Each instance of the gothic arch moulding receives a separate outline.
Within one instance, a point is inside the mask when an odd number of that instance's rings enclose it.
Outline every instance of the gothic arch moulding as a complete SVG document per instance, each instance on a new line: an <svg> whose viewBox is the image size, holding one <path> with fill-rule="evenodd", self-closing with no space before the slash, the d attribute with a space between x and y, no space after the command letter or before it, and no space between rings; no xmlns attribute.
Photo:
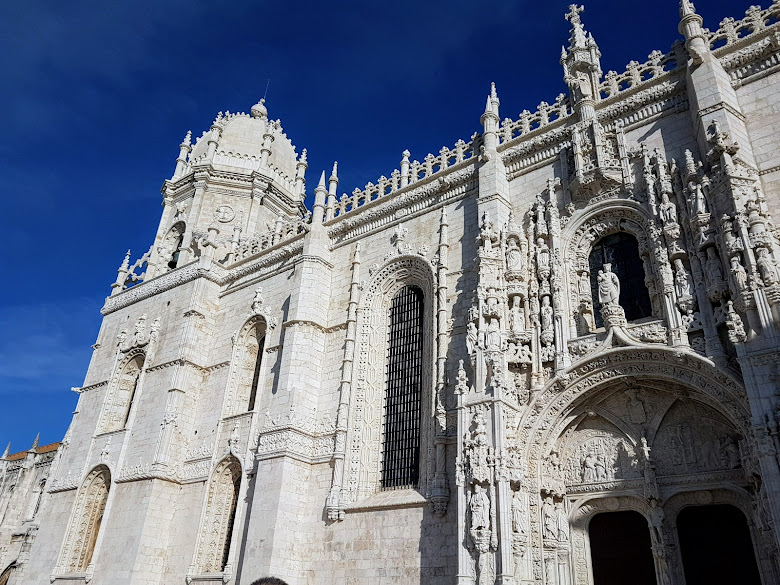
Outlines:
<svg viewBox="0 0 780 585"><path fill-rule="evenodd" d="M428 332L423 344L423 371L426 377L423 381L420 462L420 487L427 481L432 465L433 432L432 421L435 379L432 373L434 369L435 329L435 276L432 267L424 258L417 256L400 256L390 261L374 273L369 283L364 286L357 311L356 366L353 372L352 391L347 442L349 446L346 489L351 503L379 491L380 477L383 409L388 343L389 311L393 297L405 286L414 286L422 290L424 298L423 330Z"/></svg>
<svg viewBox="0 0 780 585"><path fill-rule="evenodd" d="M672 287L671 269L668 263L661 233L653 224L647 213L639 203L628 200L602 202L587 209L583 215L570 222L563 231L564 240L568 242L564 252L564 263L569 285L572 318L576 324L578 335L590 333L593 326L586 313L593 310L593 300L591 294L589 256L595 244L605 237L618 233L626 233L636 238L645 274L645 283L648 287L653 315L659 318L669 318L664 313L663 294L667 284ZM659 246L663 254L656 251Z"/></svg>
<svg viewBox="0 0 780 585"><path fill-rule="evenodd" d="M134 348L121 356L118 362L107 393L103 409L102 419L98 429L102 432L111 432L125 428L139 386L146 358L146 352L139 348Z"/></svg>
<svg viewBox="0 0 780 585"><path fill-rule="evenodd" d="M542 471L544 461L555 448L556 444L565 431L583 412L599 414L599 396L611 388L619 388L622 393L634 386L667 393L671 401L657 412L632 413L627 410L620 416L604 417L619 429L633 435L633 448L641 448L641 433L650 433L645 437L652 442L674 400L691 400L714 412L724 427L741 437L750 436L749 412L745 406L747 402L744 387L729 375L716 367L710 361L690 352L677 351L663 346L614 349L585 359L549 382L538 395L517 426L517 434L521 448L526 451L529 475L535 476ZM632 416L647 418L634 424L632 433L630 422ZM624 395L625 409L629 408L628 401L631 396Z"/></svg>
<svg viewBox="0 0 780 585"><path fill-rule="evenodd" d="M111 485L111 473L108 467L103 464L94 468L86 477L77 495L56 573L83 573L87 572L92 562L102 524Z"/></svg>
<svg viewBox="0 0 780 585"><path fill-rule="evenodd" d="M264 373L267 369L263 354L265 346L265 339L269 328L265 317L261 315L254 315L245 322L236 336L231 359L231 367L223 412L223 417L235 415L254 410L249 408L254 388L259 400L263 387Z"/></svg>
<svg viewBox="0 0 780 585"><path fill-rule="evenodd" d="M230 574L229 556L234 538L242 471L240 462L233 455L229 455L216 465L209 482L203 509L193 565L190 568L189 577L197 580L197 575L211 575L223 573Z"/></svg>

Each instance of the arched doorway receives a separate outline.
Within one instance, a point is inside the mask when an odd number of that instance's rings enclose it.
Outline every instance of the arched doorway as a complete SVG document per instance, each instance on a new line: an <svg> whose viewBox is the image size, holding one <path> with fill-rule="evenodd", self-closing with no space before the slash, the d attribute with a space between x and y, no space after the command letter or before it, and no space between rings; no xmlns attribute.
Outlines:
<svg viewBox="0 0 780 585"><path fill-rule="evenodd" d="M590 543L594 585L656 585L654 562L651 549L651 540L647 520L636 511L619 511L596 514L590 521L588 530Z"/></svg>
<svg viewBox="0 0 780 585"><path fill-rule="evenodd" d="M732 505L716 505L687 507L680 512L677 519L677 527L686 585L722 585L738 583L742 585L761 585L761 582L746 518L740 510Z"/></svg>

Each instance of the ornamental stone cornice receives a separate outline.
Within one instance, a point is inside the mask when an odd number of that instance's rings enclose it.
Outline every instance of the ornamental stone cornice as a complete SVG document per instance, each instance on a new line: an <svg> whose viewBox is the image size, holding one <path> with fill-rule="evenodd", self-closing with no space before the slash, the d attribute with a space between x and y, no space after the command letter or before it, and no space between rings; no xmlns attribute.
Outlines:
<svg viewBox="0 0 780 585"><path fill-rule="evenodd" d="M394 221L411 216L423 211L428 212L438 203L445 203L467 193L469 180L476 180L478 170L475 159L470 158L450 167L445 171L437 173L413 183L381 198L367 203L362 207L326 223L329 237L339 244L343 244L358 236L362 236L372 231L386 226Z"/></svg>
<svg viewBox="0 0 780 585"><path fill-rule="evenodd" d="M291 240L285 240L283 244L264 250L257 255L243 260L227 269L214 262L207 268L200 265L198 260L127 289L116 295L107 298L100 313L105 316L140 301L159 294L200 278L204 278L220 286L226 285L248 275L259 276L259 271L275 264L279 264L302 251L304 233Z"/></svg>

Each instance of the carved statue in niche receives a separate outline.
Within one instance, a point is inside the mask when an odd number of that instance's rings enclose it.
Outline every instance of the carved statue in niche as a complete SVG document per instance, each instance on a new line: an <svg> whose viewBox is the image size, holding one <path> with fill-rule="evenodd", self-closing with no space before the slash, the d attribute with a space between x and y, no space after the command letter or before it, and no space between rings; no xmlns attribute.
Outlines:
<svg viewBox="0 0 780 585"><path fill-rule="evenodd" d="M730 469L734 469L741 466L741 460L739 450L734 440L731 436L726 436L722 443L721 452L721 457L726 466Z"/></svg>
<svg viewBox="0 0 780 585"><path fill-rule="evenodd" d="M528 509L524 495L518 490L513 492L512 505L512 528L515 533L522 535L526 535L528 532Z"/></svg>
<svg viewBox="0 0 780 585"><path fill-rule="evenodd" d="M678 299L691 298L694 294L694 290L692 278L691 276L684 266L681 259L678 258L674 260L675 270L675 289Z"/></svg>
<svg viewBox="0 0 780 585"><path fill-rule="evenodd" d="M488 323L488 327L486 337L486 349L489 351L499 351L501 347L501 335L499 329L499 321L497 317L490 317Z"/></svg>
<svg viewBox="0 0 780 585"><path fill-rule="evenodd" d="M688 187L693 195L693 215L705 214L709 212L705 196L701 185L691 182Z"/></svg>
<svg viewBox="0 0 780 585"><path fill-rule="evenodd" d="M663 545L664 541L663 532L663 523L665 516L663 509L658 505L659 503L656 499L652 498L649 502L650 507L649 514L650 535L653 546Z"/></svg>
<svg viewBox="0 0 780 585"><path fill-rule="evenodd" d="M599 270L598 275L598 280L599 302L604 306L619 303L620 289L620 284L618 276L611 271L611 264L608 263L603 265L603 270Z"/></svg>
<svg viewBox="0 0 780 585"><path fill-rule="evenodd" d="M529 366L532 362L532 355L529 347L520 342L510 341L507 345L507 362L514 364L518 364L522 366Z"/></svg>
<svg viewBox="0 0 780 585"><path fill-rule="evenodd" d="M558 518L553 501L553 497L545 497L542 508L543 520L543 536L545 541L557 541L559 532L558 527Z"/></svg>
<svg viewBox="0 0 780 585"><path fill-rule="evenodd" d="M644 403L637 395L637 390L633 388L627 388L626 393L628 398L626 407L629 420L634 424L643 424L647 422L647 416Z"/></svg>
<svg viewBox="0 0 780 585"><path fill-rule="evenodd" d="M568 542L570 535L570 528L568 516L562 502L558 502L555 506L556 510L558 525L558 540L561 542Z"/></svg>
<svg viewBox="0 0 780 585"><path fill-rule="evenodd" d="M510 328L515 335L525 330L525 318L524 311L521 305L521 299L520 295L513 295L512 300L510 319Z"/></svg>
<svg viewBox="0 0 780 585"><path fill-rule="evenodd" d="M579 277L578 282L578 291L581 299L586 300L590 300L591 290L590 275L586 272L582 272Z"/></svg>
<svg viewBox="0 0 780 585"><path fill-rule="evenodd" d="M541 325L543 334L547 332L552 333L553 329L553 310L550 304L550 298L546 295L542 300L542 304L540 309L541 319Z"/></svg>
<svg viewBox="0 0 780 585"><path fill-rule="evenodd" d="M597 481L596 468L596 455L591 451L586 454L582 461L582 479L583 483L594 483Z"/></svg>
<svg viewBox="0 0 780 585"><path fill-rule="evenodd" d="M550 254L548 246L543 238L539 238L537 241L537 267L539 275L542 279L546 279L549 275L550 271Z"/></svg>
<svg viewBox="0 0 780 585"><path fill-rule="evenodd" d="M772 285L778 283L778 277L777 268L767 249L762 247L757 249L758 256L757 263L760 275L765 285Z"/></svg>
<svg viewBox="0 0 780 585"><path fill-rule="evenodd" d="M475 323L472 321L468 323L467 329L466 340L467 348L469 355L474 355L478 346L478 331Z"/></svg>
<svg viewBox="0 0 780 585"><path fill-rule="evenodd" d="M739 291L747 289L747 274L745 269L741 264L739 256L733 256L730 260L731 269L730 270L738 290Z"/></svg>
<svg viewBox="0 0 780 585"><path fill-rule="evenodd" d="M661 217L665 225L673 224L677 224L677 208L675 204L671 202L667 193L662 193L662 201L660 207L660 211Z"/></svg>
<svg viewBox="0 0 780 585"><path fill-rule="evenodd" d="M506 254L507 270L511 272L516 272L522 270L523 264L522 252L518 244L517 238L512 237L507 240L507 250Z"/></svg>
<svg viewBox="0 0 780 585"><path fill-rule="evenodd" d="M471 516L471 526L472 530L490 530L490 502L485 488L479 484L475 484L473 493L469 504L469 508Z"/></svg>

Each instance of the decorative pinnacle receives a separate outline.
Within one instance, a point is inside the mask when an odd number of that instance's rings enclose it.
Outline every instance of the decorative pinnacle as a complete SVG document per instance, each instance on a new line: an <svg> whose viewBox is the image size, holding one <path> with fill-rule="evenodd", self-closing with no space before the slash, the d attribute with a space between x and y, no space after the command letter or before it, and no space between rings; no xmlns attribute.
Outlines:
<svg viewBox="0 0 780 585"><path fill-rule="evenodd" d="M691 0L680 0L680 14L681 18L688 16L695 15L697 14L694 4Z"/></svg>
<svg viewBox="0 0 780 585"><path fill-rule="evenodd" d="M39 432L36 436L34 441L30 449L31 451L37 449L39 445L40 434Z"/></svg>
<svg viewBox="0 0 780 585"><path fill-rule="evenodd" d="M6 447L5 450L0 458L1 459L6 459L8 456L10 452L10 449L11 443L9 442Z"/></svg>
<svg viewBox="0 0 780 585"><path fill-rule="evenodd" d="M307 165L307 150L308 149L304 148L300 156L298 163L299 164Z"/></svg>
<svg viewBox="0 0 780 585"><path fill-rule="evenodd" d="M317 190L326 190L326 184L325 171L323 170L318 184L317 186Z"/></svg>
<svg viewBox="0 0 780 585"><path fill-rule="evenodd" d="M181 147L186 147L191 146L191 135L192 135L191 131L187 131L187 132L180 146Z"/></svg>
<svg viewBox="0 0 780 585"><path fill-rule="evenodd" d="M580 15L584 10L584 6L579 6L575 4L569 5L569 12L565 15L566 20L570 21L572 25L572 29L570 37L570 49L577 48L585 48L587 40L584 27L581 20Z"/></svg>
<svg viewBox="0 0 780 585"><path fill-rule="evenodd" d="M334 162L334 163L331 175L331 179L336 179L337 177L338 161Z"/></svg>
<svg viewBox="0 0 780 585"><path fill-rule="evenodd" d="M131 252L129 248L119 269L121 271L127 271L129 267L129 263Z"/></svg>

